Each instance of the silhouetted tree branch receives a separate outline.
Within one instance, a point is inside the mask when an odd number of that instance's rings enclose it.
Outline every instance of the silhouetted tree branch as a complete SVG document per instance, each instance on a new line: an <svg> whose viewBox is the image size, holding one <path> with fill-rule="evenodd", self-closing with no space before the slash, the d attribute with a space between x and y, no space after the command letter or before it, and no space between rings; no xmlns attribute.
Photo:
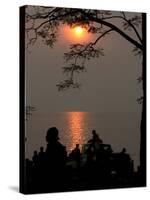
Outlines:
<svg viewBox="0 0 150 200"><path fill-rule="evenodd" d="M75 82L74 81L73 76L74 78L74 72L78 73L86 71L85 62L86 60L90 60L92 58L97 58L100 56L104 56L104 53L102 48L96 48L94 47L101 38L102 38L110 32L113 30L111 29L105 31L93 42L91 42L86 45L80 44L75 44L70 46L70 52L64 54L64 57L67 64L70 61L75 60L69 66L63 67L63 72L67 74L68 75L70 75L68 79L64 81L57 84L59 92L61 90L68 89L69 87L78 88L80 87L80 84Z"/></svg>
<svg viewBox="0 0 150 200"><path fill-rule="evenodd" d="M141 25L141 17L136 15L132 18L131 19L127 19L126 14L125 16L125 12L121 12L123 16L116 15L118 16L103 17L102 20L117 19L124 20L122 21L124 29L124 30L129 29L131 30L131 28L134 30L139 40L139 42L143 43L142 42L142 41L141 37L136 28L137 25L138 27L140 23Z"/></svg>
<svg viewBox="0 0 150 200"><path fill-rule="evenodd" d="M89 20L96 22L100 24L102 24L106 26L111 28L118 33L124 38L133 44L133 45L142 50L142 45L127 34L124 32L119 28L115 25L109 22L102 20L103 19L93 17L91 14L85 14L88 16Z"/></svg>

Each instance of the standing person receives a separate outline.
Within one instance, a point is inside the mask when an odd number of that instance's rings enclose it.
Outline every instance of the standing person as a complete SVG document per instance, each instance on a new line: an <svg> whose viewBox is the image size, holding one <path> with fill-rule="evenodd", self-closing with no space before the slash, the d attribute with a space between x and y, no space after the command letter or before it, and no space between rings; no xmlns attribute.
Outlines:
<svg viewBox="0 0 150 200"><path fill-rule="evenodd" d="M53 128L49 128L47 132L46 139L47 142L46 155L49 161L51 166L59 167L64 165L65 163L67 154L65 146L63 145L59 142L59 138L58 136L59 132L57 128L55 127L51 127Z"/></svg>
<svg viewBox="0 0 150 200"><path fill-rule="evenodd" d="M101 140L99 136L96 132L96 130L92 130L92 136L93 134L92 140L93 142L97 142L101 144L103 143L102 138Z"/></svg>
<svg viewBox="0 0 150 200"><path fill-rule="evenodd" d="M45 151L46 157L46 167L45 186L49 188L49 187L54 189L53 190L59 189L60 187L61 189L65 182L65 168L66 160L67 156L66 147L59 142L59 136L58 138L59 133L58 129L56 127L52 127L48 129L46 137L47 144L46 153Z"/></svg>
<svg viewBox="0 0 150 200"><path fill-rule="evenodd" d="M76 162L77 160L77 163L80 163L80 158L81 154L80 151L79 144L76 144L76 146L73 150L72 152L73 158Z"/></svg>
<svg viewBox="0 0 150 200"><path fill-rule="evenodd" d="M96 132L96 130L92 130L92 136L93 134L92 139L91 139L87 142L89 143L93 146L94 150L95 151L96 151L100 148L100 144L103 144L103 141L102 140Z"/></svg>

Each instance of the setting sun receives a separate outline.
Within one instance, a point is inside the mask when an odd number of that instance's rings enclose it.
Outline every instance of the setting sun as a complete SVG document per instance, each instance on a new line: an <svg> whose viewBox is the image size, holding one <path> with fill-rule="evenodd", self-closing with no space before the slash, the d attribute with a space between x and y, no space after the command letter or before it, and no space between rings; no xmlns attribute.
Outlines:
<svg viewBox="0 0 150 200"><path fill-rule="evenodd" d="M68 26L64 26L62 30L63 30L62 34L64 35L67 40L67 41L75 43L76 42L86 42L90 40L91 36L91 34L87 31L86 27L84 27L77 25L79 26L74 26L72 27Z"/></svg>
<svg viewBox="0 0 150 200"><path fill-rule="evenodd" d="M76 34L79 35L83 34L84 30L82 27L78 26L74 28Z"/></svg>

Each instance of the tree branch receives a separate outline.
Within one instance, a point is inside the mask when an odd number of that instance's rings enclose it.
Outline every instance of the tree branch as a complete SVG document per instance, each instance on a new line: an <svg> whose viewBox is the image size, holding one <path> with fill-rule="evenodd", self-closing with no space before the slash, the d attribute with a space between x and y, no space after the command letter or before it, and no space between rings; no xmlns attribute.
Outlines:
<svg viewBox="0 0 150 200"><path fill-rule="evenodd" d="M143 46L135 40L130 37L130 36L123 32L123 31L113 24L109 22L102 20L103 19L93 17L91 14L85 13L85 14L89 19L89 20L93 21L97 23L99 23L111 28L112 29L118 33L122 36L127 40L140 49L143 50Z"/></svg>
<svg viewBox="0 0 150 200"><path fill-rule="evenodd" d="M94 45L103 37L110 32L114 30L112 29L110 29L106 31L95 40L95 42L91 43Z"/></svg>
<svg viewBox="0 0 150 200"><path fill-rule="evenodd" d="M142 45L142 39L139 34L137 30L133 24L132 22L131 24L131 21L127 19L125 14L126 13L122 12L124 17L121 18L123 19L132 27L136 34L138 38ZM121 17L121 16L120 15L120 17Z"/></svg>

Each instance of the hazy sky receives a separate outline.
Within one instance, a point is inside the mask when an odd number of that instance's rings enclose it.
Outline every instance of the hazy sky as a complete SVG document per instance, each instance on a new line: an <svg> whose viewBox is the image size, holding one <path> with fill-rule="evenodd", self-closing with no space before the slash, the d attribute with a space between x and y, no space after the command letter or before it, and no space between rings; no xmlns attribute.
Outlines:
<svg viewBox="0 0 150 200"><path fill-rule="evenodd" d="M132 52L133 46L118 34L114 32L102 39L98 44L100 47L104 48L105 56L86 62L87 72L81 74L77 74L76 77L82 85L81 90L73 89L63 92L59 92L55 84L67 78L64 75L61 68L64 64L63 53L69 51L69 46L71 42L71 36L74 43L79 43L80 41L73 35L66 34L66 30L62 25L59 32L60 34L58 41L52 49L45 45L39 40L37 41L35 45L30 48L30 53L26 52L26 70L27 100L27 104L35 106L38 111L76 111L121 112L139 112L140 107L136 101L141 94L141 85L137 83L137 79L141 74L141 62L138 56L134 56ZM89 36L86 42L94 40L94 36ZM132 16L132 12L127 14L128 16Z"/></svg>

